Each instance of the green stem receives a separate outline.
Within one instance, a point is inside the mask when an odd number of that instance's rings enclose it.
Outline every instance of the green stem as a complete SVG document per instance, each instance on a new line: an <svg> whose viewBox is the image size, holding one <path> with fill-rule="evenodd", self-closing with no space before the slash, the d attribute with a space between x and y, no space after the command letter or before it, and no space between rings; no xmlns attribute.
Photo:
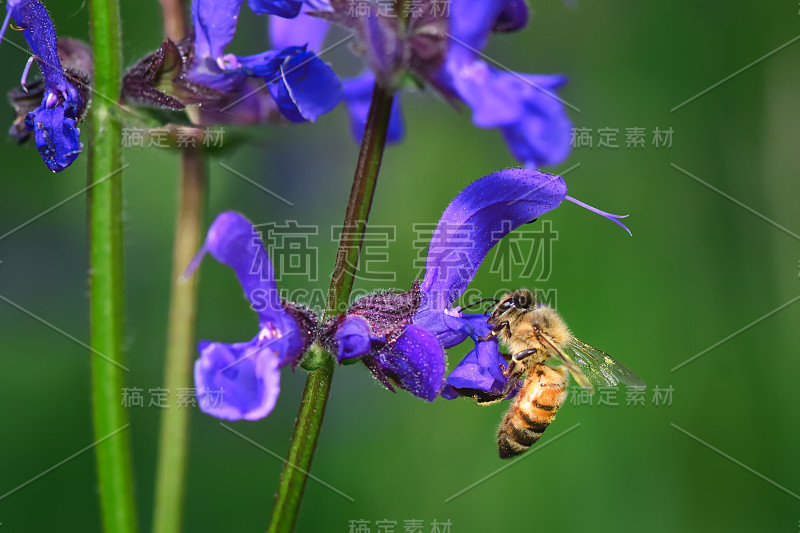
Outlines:
<svg viewBox="0 0 800 533"><path fill-rule="evenodd" d="M325 311L323 319L342 313L346 309L354 280L354 271L360 254L364 232L371 207L378 174L382 159L387 133L393 95L392 92L376 84L373 92L371 104L355 172L353 184L346 212L335 263Z"/></svg>
<svg viewBox="0 0 800 533"><path fill-rule="evenodd" d="M123 325L124 292L123 263L121 125L114 119L110 107L116 104L120 90L121 65L119 8L116 0L90 0L90 19L94 60L94 87L97 93L113 99L94 98L89 119L90 137L88 141L88 196L90 312L92 353L91 357L94 425L95 437L99 440L129 425L120 400L123 386ZM121 431L95 447L103 527L106 532L131 533L137 531L130 450L129 431Z"/></svg>
<svg viewBox="0 0 800 533"><path fill-rule="evenodd" d="M376 84L362 142L349 201L346 212L325 312L324 319L344 311L353 285L354 267L357 263L376 184L385 144L393 95L393 91ZM288 533L294 529L307 478L315 450L329 394L334 366L334 358L329 354L321 351L319 369L309 372L291 442L274 502L268 533Z"/></svg>
<svg viewBox="0 0 800 533"><path fill-rule="evenodd" d="M190 387L192 380L191 372L194 347L194 332L198 279L197 274L184 281L181 274L201 245L206 178L205 160L202 148L197 146L184 146L180 152L180 182L178 192L178 209L173 246L173 261L164 378L164 387L174 395L180 390ZM174 402L163 412L160 431L155 488L153 524L152 529L154 533L180 532L184 499L190 410L177 408ZM184 0L161 0L165 38L178 42L185 36L188 23Z"/></svg>
<svg viewBox="0 0 800 533"><path fill-rule="evenodd" d="M194 348L194 331L198 276L194 275L184 281L181 274L201 245L205 190L205 162L201 148L187 147L181 150L181 182L179 188L179 204L173 248L173 264L165 371L165 388L174 395L180 390L191 386L192 378L191 373ZM162 415L155 490L153 533L167 533L179 531L182 517L187 451L187 439L190 410L179 408L172 402Z"/></svg>

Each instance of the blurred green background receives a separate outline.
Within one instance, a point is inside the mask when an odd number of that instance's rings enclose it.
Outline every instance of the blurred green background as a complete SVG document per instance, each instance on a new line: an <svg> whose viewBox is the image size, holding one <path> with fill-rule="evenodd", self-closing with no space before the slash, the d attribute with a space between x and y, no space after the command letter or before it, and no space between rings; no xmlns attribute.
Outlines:
<svg viewBox="0 0 800 533"><path fill-rule="evenodd" d="M581 112L569 111L576 127L591 128L594 148L578 148L554 173L577 166L565 177L572 195L611 212L628 213L633 236L570 203L547 215L559 237L553 245L552 276L537 287L556 290L558 307L578 336L607 351L639 373L648 385L644 406L626 406L624 389L617 394L618 407L567 404L535 449L510 464L497 459L495 432L507 404L481 408L466 400L425 403L408 394L383 391L361 365L338 368L312 474L351 497L354 502L309 479L297 531L349 531L351 520L396 522L396 532L415 519L429 532L433 521L451 523L450 532L530 530L599 531L754 530L797 531L800 526L800 478L797 379L800 372L797 338L800 304L784 305L800 296L799 194L800 43L794 42L677 110L671 109L798 36L798 3L629 2L613 1L568 7L557 1L535 2L531 25L521 34L494 37L486 53L517 71L569 74L570 82L560 95ZM327 289L335 248L329 228L341 223L357 153L342 107L313 125L265 128L264 141L211 158L207 223L220 210L237 209L256 223L295 221L321 228L309 242L318 248L320 275L316 282L285 275L283 289ZM0 496L93 443L86 348L1 301L0 412ZM127 386L144 389L145 407L130 409L137 500L142 531L150 527L159 409L147 406L149 389L161 387L178 157L166 148L126 150L125 196L127 295ZM458 114L430 94L403 94L408 137L386 152L370 223L398 227L385 269L397 272L395 287L407 288L416 275L413 223L434 223L451 198L471 180L515 164L498 132L474 129L468 113ZM85 195L81 195L0 240L0 295L82 342L88 341ZM195 410L192 415L185 531L263 531L267 522L282 462L220 426L220 422ZM99 531L94 456L87 451L0 500L2 531ZM0 198L0 235L8 232L84 188L86 156L60 175L49 174L32 146L19 148L11 140L0 144L4 188ZM197 338L232 342L252 338L257 323L229 269L207 260L202 267ZM284 369L279 403L268 419L229 426L282 457L287 449L305 375ZM162 34L158 2L122 1L125 65L158 46ZM87 8L76 2L47 2L60 34L86 38ZM265 21L244 11L232 51L251 54L266 48ZM3 42L0 88L17 84L26 56ZM486 292L533 283L531 279L501 280L487 268L490 256L472 287ZM288 207L220 166L221 161L295 204ZM346 75L359 70L345 49L326 56ZM645 128L644 148L625 148L626 128ZM618 129L618 148L598 147L600 128ZM653 129L673 129L672 147L654 147ZM654 387L672 389L669 405L655 405ZM672 165L682 168L748 207L717 193ZM386 284L357 282L357 289L376 289ZM671 373L672 368L708 349L701 357ZM457 499L447 499L491 474ZM452 350L451 368L464 351ZM24 46L19 33L7 37Z"/></svg>

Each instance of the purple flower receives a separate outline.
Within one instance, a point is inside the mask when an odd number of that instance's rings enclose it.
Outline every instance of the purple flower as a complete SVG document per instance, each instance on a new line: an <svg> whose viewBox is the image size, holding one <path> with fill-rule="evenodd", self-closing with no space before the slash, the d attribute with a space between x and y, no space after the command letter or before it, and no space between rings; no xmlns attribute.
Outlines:
<svg viewBox="0 0 800 533"><path fill-rule="evenodd" d="M195 52L198 58L219 58L223 56L224 50L233 39L235 32L239 13L244 0L193 0L192 5L192 18L195 35ZM292 18L297 16L302 5L302 0L248 0L249 7L255 14L273 14L281 17Z"/></svg>
<svg viewBox="0 0 800 533"><path fill-rule="evenodd" d="M269 17L269 35L271 44L274 49L281 49L291 46L297 46L306 45L309 50L318 53L322 51L322 46L328 33L329 23L321 18L306 15L320 9L331 9L328 4L316 2L306 2L302 8L300 16L295 18Z"/></svg>
<svg viewBox="0 0 800 533"><path fill-rule="evenodd" d="M251 306L259 315L259 331L251 340L232 344L206 341L199 343L200 358L196 361L194 371L196 393L201 409L212 416L228 420L255 420L267 416L271 411L279 394L279 368L288 364L295 368L302 356L316 337L317 317L312 311L292 303L281 301L275 281L273 268L256 230L248 220L235 212L224 212L217 217L209 229L204 245L186 271L192 273L206 253L233 269Z"/></svg>
<svg viewBox="0 0 800 533"><path fill-rule="evenodd" d="M289 34L279 48L254 55L240 56L224 53L234 36L243 0L193 0L192 7L194 37L177 43L166 41L160 50L140 60L125 76L123 85L126 96L144 103L179 111L189 104L200 104L200 116L193 117L196 122L203 123L224 121L240 124L250 124L274 119L278 111L292 122L314 121L337 106L342 97L341 82L331 68L302 43L287 43ZM280 17L296 17L302 6L301 0L248 0L249 8L257 14L270 14Z"/></svg>
<svg viewBox="0 0 800 533"><path fill-rule="evenodd" d="M531 168L558 164L566 158L570 150L572 124L568 118L562 101L554 91L567 82L564 76L521 74L492 67L480 55L492 31L512 31L524 27L528 18L527 7L519 0L488 0L478 3L461 0L453 0L450 22L450 43L445 64L440 73L441 81L472 109L474 125L481 128L500 128L512 154Z"/></svg>
<svg viewBox="0 0 800 533"><path fill-rule="evenodd" d="M338 103L342 95L341 83L332 69L312 52L307 51L304 46L296 47L292 46L277 52L268 52L252 56L226 56L226 69L230 72L238 73L242 72L254 77L261 78L267 86L279 109L284 116L293 122L314 121L321 115L331 111Z"/></svg>
<svg viewBox="0 0 800 533"><path fill-rule="evenodd" d="M308 44L314 50L320 49L327 29L319 19L324 19L346 27L354 32L356 44L352 47L364 57L368 70L357 78L344 81L344 94L351 120L351 129L356 142L361 140L371 97L370 84L376 80L383 85L396 88L410 85L407 80L412 79L419 85L426 83L454 104L465 103L472 111L474 125L481 128L500 129L513 156L532 168L558 164L566 158L570 149L572 125L556 92L566 81L565 76L521 74L492 67L480 56L492 33L516 31L525 27L530 16L524 0L453 0L447 3L428 0L406 4L408 20L405 26L399 22L403 16L389 12L385 6L370 2L355 3L344 0L314 0L307 5L298 17L290 20L272 17L270 28L274 45L285 45L290 41ZM388 142L399 141L404 133L398 93L393 106Z"/></svg>
<svg viewBox="0 0 800 533"><path fill-rule="evenodd" d="M326 348L335 354L340 363L346 360L359 359L386 388L393 391L397 387L427 401L433 401L438 395L443 385L445 366L444 354L441 344L434 335L423 327L412 323L413 315L420 305L418 284L414 284L408 292L383 291L360 298L341 316L330 320L322 328L321 339Z"/></svg>
<svg viewBox="0 0 800 533"><path fill-rule="evenodd" d="M561 177L527 169L507 169L488 175L469 185L455 197L444 212L431 239L424 278L405 292L384 291L359 298L343 315L330 320L322 326L320 338L324 346L338 357L339 362L361 360L378 380L391 390L397 386L431 402L439 393L447 399L461 395L489 399L495 398L505 390L507 381L500 368L505 359L500 355L497 338L481 341L491 330L485 315L467 313L453 304L465 291L490 249L511 231L557 207L566 199L602 215L618 223L617 217L595 209L566 195L566 184ZM460 344L468 339L475 341L475 347L451 373L443 384L444 350Z"/></svg>
<svg viewBox="0 0 800 533"><path fill-rule="evenodd" d="M507 169L486 176L472 183L457 195L444 212L432 237L427 256L425 274L420 287L420 305L413 317L413 324L421 326L434 335L445 349L459 344L469 338L475 341L475 348L455 367L446 380L441 396L451 399L460 395L485 399L496 398L505 388L507 381L501 370L505 362L499 351L496 338L486 341L478 340L490 332L485 315L466 313L454 304L468 286L490 249L509 233L520 226L559 206L566 199L599 214L621 225L616 216L595 209L566 195L567 189L563 178L529 169Z"/></svg>
<svg viewBox="0 0 800 533"><path fill-rule="evenodd" d="M233 38L239 13L243 0L194 0L192 4L192 16L196 34L194 63L187 75L187 80L228 93L241 89L245 76L261 78L267 86L281 113L293 122L314 121L321 115L330 111L338 104L342 94L341 83L330 67L304 46L285 45L282 49L249 56L225 55L224 51ZM303 2L296 0L249 0L249 6L256 14L268 14L291 18L298 15ZM255 95L244 94L242 100Z"/></svg>
<svg viewBox="0 0 800 533"><path fill-rule="evenodd" d="M478 342L479 337L485 336L490 330L483 315L465 313L453 306L471 281L489 250L511 231L560 205L566 195L566 185L561 177L524 169L508 169L491 174L472 183L456 196L444 212L434 232L428 252L425 274L420 289L422 297L420 307L413 317L413 322L424 327L439 339L444 348L452 347L471 337L477 345L453 371L448 378L442 396L452 398L459 394L470 396L499 394L507 383L499 368L503 361L496 339Z"/></svg>
<svg viewBox="0 0 800 533"><path fill-rule="evenodd" d="M24 122L26 131L33 133L36 147L49 169L55 172L59 172L67 168L77 157L82 150L77 123L78 111L84 107L79 92L66 77L58 52L58 42L52 22L43 4L37 0L9 0L6 6L7 13L0 30L1 40L11 19L22 28L22 32L45 79L45 87L41 105L27 115ZM23 85L27 76L27 67L23 79Z"/></svg>
<svg viewBox="0 0 800 533"><path fill-rule="evenodd" d="M516 31L522 29L527 25L529 18L529 11L525 0L509 0L503 4L502 9L496 18L492 30L499 33Z"/></svg>
<svg viewBox="0 0 800 533"><path fill-rule="evenodd" d="M269 24L270 40L273 47L277 49L295 44L302 45L315 52L321 51L330 26L329 22L320 15L330 16L335 13L330 3L325 0L311 0L306 2L299 17L293 19L270 17ZM375 81L375 74L370 70L366 70L361 74L355 77L343 80L343 97L350 116L351 130L354 139L358 142L362 140L367 117L371 102L372 92ZM404 137L404 127L400 104L400 96L396 95L393 101L386 142L390 143L399 142Z"/></svg>
<svg viewBox="0 0 800 533"><path fill-rule="evenodd" d="M411 72L413 76L434 81L432 73L439 69L444 51L446 23L446 8L440 3L425 0L410 10L407 24L403 25L390 6L380 6L371 2L354 3L346 0L308 0L299 17L290 20L270 17L270 34L273 46L283 46L290 42L299 44L307 43L311 50L320 50L329 27L328 20L354 31L357 40L352 49L363 55L368 70L354 78L344 80L344 100L350 115L352 133L357 142L361 142L371 101L373 87L376 79L381 83L393 87L399 85L407 72ZM396 142L402 139L404 131L399 94L394 97L387 142Z"/></svg>

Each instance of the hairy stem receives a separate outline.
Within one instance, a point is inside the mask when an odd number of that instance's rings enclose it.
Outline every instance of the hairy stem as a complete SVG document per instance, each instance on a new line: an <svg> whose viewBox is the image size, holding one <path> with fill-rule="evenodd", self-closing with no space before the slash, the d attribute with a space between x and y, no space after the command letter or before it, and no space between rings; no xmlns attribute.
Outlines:
<svg viewBox="0 0 800 533"><path fill-rule="evenodd" d="M90 0L90 20L95 71L93 88L100 97L94 99L89 119L90 138L87 143L89 159L88 178L89 269L92 379L94 431L97 440L105 439L95 447L103 528L106 532L131 533L137 530L130 451L129 431L120 431L129 425L120 398L124 380L123 339L124 278L123 270L122 190L121 125L114 117L110 107L118 105L121 71L119 6L116 0Z"/></svg>
<svg viewBox="0 0 800 533"><path fill-rule="evenodd" d="M362 142L341 235L324 317L330 317L344 310L352 289L356 267L371 206L385 144L393 96L393 92L376 84ZM291 442L274 502L268 533L288 533L294 529L307 478L315 450L330 390L335 360L330 354L322 353L320 369L309 372Z"/></svg>
<svg viewBox="0 0 800 533"><path fill-rule="evenodd" d="M165 370L165 388L174 397L179 390L190 387L192 382L191 372L194 349L194 332L198 279L197 273L185 280L181 275L202 243L202 228L206 179L203 153L200 147L184 147L181 152L181 181L179 187L179 203L173 247L173 261ZM174 401L163 413L161 423L155 491L153 533L180 532L185 488L188 433L190 410L178 408Z"/></svg>
<svg viewBox="0 0 800 533"><path fill-rule="evenodd" d="M181 275L201 244L206 178L205 162L202 148L188 145L180 149L180 180L178 192L178 209L173 246L173 258L164 378L164 388L175 396L179 390L190 387L192 380L191 375L198 280L197 274L184 281ZM161 421L155 487L153 525L153 533L168 533L180 531L185 490L186 468L190 411L172 404L163 413ZM165 37L177 42L184 38L188 24L186 6L184 0L161 0Z"/></svg>
<svg viewBox="0 0 800 533"><path fill-rule="evenodd" d="M393 94L377 84L373 92L372 101L361 146L353 183L341 234L325 311L323 319L344 312L353 286L355 270L360 253L367 221L371 207L379 170L381 163L387 134Z"/></svg>

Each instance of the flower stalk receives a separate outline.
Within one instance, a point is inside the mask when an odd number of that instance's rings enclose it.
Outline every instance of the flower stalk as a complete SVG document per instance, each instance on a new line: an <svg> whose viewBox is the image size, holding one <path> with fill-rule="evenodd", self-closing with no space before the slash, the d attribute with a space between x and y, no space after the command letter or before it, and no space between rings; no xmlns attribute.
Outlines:
<svg viewBox="0 0 800 533"><path fill-rule="evenodd" d="M357 265L367 221L371 207L386 140L394 91L376 83L373 92L372 99L359 154L335 263L323 321L345 310L353 285L354 273L348 265ZM294 530L309 470L313 458L330 390L334 366L334 358L329 354L315 347L319 352L319 368L309 372L293 434L275 498L268 533L288 533Z"/></svg>
<svg viewBox="0 0 800 533"><path fill-rule="evenodd" d="M202 243L202 227L206 188L206 169L202 147L187 145L180 149L180 179L178 191L178 208L173 246L173 258L164 378L164 387L171 392L190 387L192 380L192 363L194 348L194 333L197 297L198 275L186 279L182 277L183 270ZM171 408L164 411L161 422L154 496L154 510L152 532L167 533L181 530L182 515L185 486L189 423L189 412L184 409ZM177 42L185 36L188 23L185 3L181 0L161 0L165 37Z"/></svg>
<svg viewBox="0 0 800 533"><path fill-rule="evenodd" d="M128 427L127 415L119 400L124 381L123 332L124 284L123 269L122 191L121 125L114 117L111 107L118 104L121 70L119 6L117 0L90 0L90 20L95 70L95 90L98 95L91 110L88 175L89 268L93 413L95 438L103 441L95 447L103 528L106 532L132 533L137 530L130 451L129 432L120 430Z"/></svg>
<svg viewBox="0 0 800 533"><path fill-rule="evenodd" d="M358 159L337 253L323 321L345 310L355 278L346 266L357 265L367 221L372 204L378 174L385 146L394 92L376 84L373 93L370 109L365 128Z"/></svg>
<svg viewBox="0 0 800 533"><path fill-rule="evenodd" d="M202 148L188 146L181 149L181 176L179 188L179 202L173 247L173 258L165 367L164 387L169 391L177 391L191 386L198 279L197 275L184 279L181 274L202 243L203 237L202 227L206 187L206 171ZM163 411L161 423L155 490L153 533L166 533L181 530L181 524L185 486L189 423L190 410L172 407Z"/></svg>

